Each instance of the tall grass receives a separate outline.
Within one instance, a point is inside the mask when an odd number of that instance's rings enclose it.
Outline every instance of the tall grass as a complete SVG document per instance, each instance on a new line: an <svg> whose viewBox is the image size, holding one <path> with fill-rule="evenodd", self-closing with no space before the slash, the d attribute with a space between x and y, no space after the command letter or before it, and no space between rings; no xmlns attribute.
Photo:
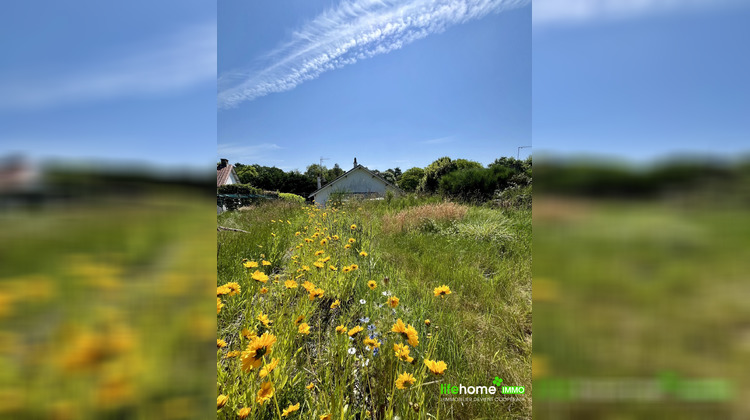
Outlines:
<svg viewBox="0 0 750 420"><path fill-rule="evenodd" d="M271 203L219 216L219 224L251 232L219 232L218 286L237 281L242 291L236 295L220 294L222 306L218 315L218 337L228 344L217 350L218 394L228 396L226 404L217 411L218 418L235 419L242 408L251 409L248 418L263 419L278 418L289 405L301 404L291 416L316 419L331 413L333 418L418 419L530 418L530 394L531 309L530 300L530 212L483 209L439 202L434 199L397 198L388 203L381 201L350 201L340 208L319 209ZM517 400L459 403L439 399L439 383L489 385L495 376L501 376L507 384L525 386L528 391ZM482 234L482 240L467 234L435 234L411 227L425 216L448 224L465 220L475 227L486 221L489 226L502 227L503 235ZM242 369L242 355L253 341L242 335L243 329L258 336L269 332L277 341L256 369ZM409 346L413 364L399 359L393 345L408 343L402 335L390 331L399 319L412 328L420 343ZM265 382L273 383L274 396L262 404L258 403L258 393ZM447 368L443 374L431 373L424 363L426 359L446 362ZM398 390L397 379L403 374L414 375L414 385ZM338 325L349 331L359 325L363 330L352 337L336 332ZM434 288L446 284L453 293L436 298ZM277 365L270 375L261 378L260 370L277 359ZM301 286L308 281L323 293L312 295ZM270 277L265 283L252 279L256 271ZM258 268L244 268L242 259L259 263ZM377 341L378 349L368 349L365 338ZM266 326L258 319L261 313L274 321ZM301 323L309 325L309 335L298 332ZM404 220L399 229L392 229L395 220ZM287 288L286 281L296 281L297 288ZM314 264L327 258L321 269Z"/></svg>

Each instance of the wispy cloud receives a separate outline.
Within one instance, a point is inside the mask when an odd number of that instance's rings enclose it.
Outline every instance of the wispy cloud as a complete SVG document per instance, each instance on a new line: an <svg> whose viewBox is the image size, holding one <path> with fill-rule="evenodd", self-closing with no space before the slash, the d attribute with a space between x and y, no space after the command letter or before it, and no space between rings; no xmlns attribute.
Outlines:
<svg viewBox="0 0 750 420"><path fill-rule="evenodd" d="M253 163L257 163L260 159L264 159L268 157L274 152L283 148L275 143L250 144L252 145L233 143L225 143L223 144L219 144L217 149L219 158L227 158L233 161L240 161L244 163L248 162ZM276 160L276 162L283 162L283 160Z"/></svg>
<svg viewBox="0 0 750 420"><path fill-rule="evenodd" d="M591 21L630 18L636 18L653 14L664 13L675 13L689 11L698 11L710 8L718 8L736 5L746 4L746 0L533 0L533 22L536 27L546 25L580 23Z"/></svg>
<svg viewBox="0 0 750 420"><path fill-rule="evenodd" d="M75 103L165 93L192 87L200 83L210 83L216 79L216 22L187 26L163 39L150 39L147 46L123 46L124 49L138 51L119 54L116 58L105 62L95 60L75 66L75 70L66 74L57 74L40 79L27 79L5 80L0 83L0 109L35 109Z"/></svg>
<svg viewBox="0 0 750 420"><path fill-rule="evenodd" d="M451 26L529 4L530 0L343 0L339 5L324 12L293 33L290 40L265 56L257 71L234 71L220 75L218 102L220 107L227 108L273 93L291 90L303 82L315 79L325 72L343 67L361 60L396 50L414 41L442 31Z"/></svg>

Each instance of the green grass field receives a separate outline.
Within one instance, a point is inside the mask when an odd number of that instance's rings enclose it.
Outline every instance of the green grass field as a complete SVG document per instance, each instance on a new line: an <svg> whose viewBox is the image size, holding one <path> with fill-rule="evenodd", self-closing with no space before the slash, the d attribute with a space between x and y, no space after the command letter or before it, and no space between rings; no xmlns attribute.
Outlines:
<svg viewBox="0 0 750 420"><path fill-rule="evenodd" d="M531 418L531 211L468 206L407 197L393 200L348 202L339 208L317 209L279 201L219 215L219 225L249 232L222 231L218 233L217 336L217 418L232 419L244 416L255 419L288 418L377 419L472 419ZM525 386L526 394L510 396L494 395L491 401L441 401L440 384L489 387L495 377L503 378L503 385ZM428 368L425 360L446 363L447 369ZM451 294L436 296L436 288L447 285ZM392 332L401 319L405 328Z"/></svg>
<svg viewBox="0 0 750 420"><path fill-rule="evenodd" d="M212 360L215 323L211 299L215 264L213 197L190 189L175 188L131 197L94 198L30 211L8 211L0 214L0 404L0 419L193 419L211 417L214 370Z"/></svg>
<svg viewBox="0 0 750 420"><path fill-rule="evenodd" d="M607 419L671 418L675 419L744 418L750 416L748 370L750 363L750 283L746 280L750 269L750 223L746 208L724 199L706 200L694 194L687 200L587 200L564 198L535 198L534 207L534 323L538 337L534 350L534 418L565 419L598 418ZM581 380L589 381L588 390L578 386Z"/></svg>

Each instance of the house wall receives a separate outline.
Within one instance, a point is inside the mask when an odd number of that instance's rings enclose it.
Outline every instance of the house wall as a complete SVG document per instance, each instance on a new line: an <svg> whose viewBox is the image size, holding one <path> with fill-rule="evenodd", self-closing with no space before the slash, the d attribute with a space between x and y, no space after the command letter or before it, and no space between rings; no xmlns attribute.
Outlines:
<svg viewBox="0 0 750 420"><path fill-rule="evenodd" d="M364 170L356 170L347 174L342 178L336 181L335 183L325 187L314 197L314 202L321 205L325 204L332 192L343 191L351 193L364 193L373 194L380 197L384 197L388 189L398 194L398 190L384 183L383 181Z"/></svg>

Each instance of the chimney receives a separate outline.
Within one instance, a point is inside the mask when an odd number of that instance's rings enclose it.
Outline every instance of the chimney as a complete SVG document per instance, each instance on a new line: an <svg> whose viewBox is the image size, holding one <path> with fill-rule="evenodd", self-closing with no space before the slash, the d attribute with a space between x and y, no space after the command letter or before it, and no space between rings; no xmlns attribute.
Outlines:
<svg viewBox="0 0 750 420"><path fill-rule="evenodd" d="M358 165L356 157L354 159L353 166L355 169Z"/></svg>
<svg viewBox="0 0 750 420"><path fill-rule="evenodd" d="M317 188L320 189L321 187L321 178L319 175L317 178Z"/></svg>
<svg viewBox="0 0 750 420"><path fill-rule="evenodd" d="M221 164L220 162L219 168L223 168L227 166L228 164L228 159L221 159Z"/></svg>

